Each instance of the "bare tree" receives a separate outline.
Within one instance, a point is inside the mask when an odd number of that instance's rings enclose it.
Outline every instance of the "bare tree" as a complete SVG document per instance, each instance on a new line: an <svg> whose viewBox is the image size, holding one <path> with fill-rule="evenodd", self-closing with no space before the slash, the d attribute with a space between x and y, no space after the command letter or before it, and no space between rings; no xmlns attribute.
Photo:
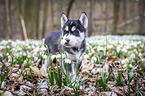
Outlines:
<svg viewBox="0 0 145 96"><path fill-rule="evenodd" d="M120 4L120 0L114 0L113 2L114 10L113 14L114 14L113 20L113 24L112 35L118 34L117 33L117 27L119 16L119 12Z"/></svg>
<svg viewBox="0 0 145 96"><path fill-rule="evenodd" d="M22 24L21 23L21 17L20 16L22 16L22 9L21 4L22 6L21 2L22 4L22 0L18 0L18 9L17 7L18 11L19 17L18 15L20 23L21 26ZM21 27L21 36L23 41L24 39L24 34L22 33L24 33L23 30L22 25Z"/></svg>
<svg viewBox="0 0 145 96"><path fill-rule="evenodd" d="M144 16L143 16L145 9L145 0L139 0L139 33L141 34L145 34L144 31Z"/></svg>
<svg viewBox="0 0 145 96"><path fill-rule="evenodd" d="M43 19L42 32L42 38L46 37L45 36L46 25L47 17L47 12L48 4L48 0L44 0L44 4L43 13Z"/></svg>
<svg viewBox="0 0 145 96"><path fill-rule="evenodd" d="M9 6L10 8L9 3L10 3L9 0L7 0L5 1L6 5L6 14L7 26L7 39L10 39L11 37L11 33L10 20L10 16L9 11L10 13L10 9Z"/></svg>
<svg viewBox="0 0 145 96"><path fill-rule="evenodd" d="M93 26L93 19L92 21L93 17L92 19L93 15L93 10L94 0L90 0L90 7L89 18L88 31L88 36L90 37L92 34L93 29L92 24Z"/></svg>
<svg viewBox="0 0 145 96"><path fill-rule="evenodd" d="M34 24L35 20L34 22L35 18L35 13L34 4L34 0L31 0L31 18L30 22L31 22L30 34L30 38L33 39L34 37Z"/></svg>
<svg viewBox="0 0 145 96"><path fill-rule="evenodd" d="M126 2L127 4L126 0L123 0L123 21L126 22L126 11L127 13ZM124 32L125 34L126 32L126 27L127 29L126 23L123 28Z"/></svg>
<svg viewBox="0 0 145 96"><path fill-rule="evenodd" d="M70 0L68 5L67 12L67 17L69 18L70 11L75 0Z"/></svg>
<svg viewBox="0 0 145 96"><path fill-rule="evenodd" d="M38 38L39 36L39 23L40 11L40 2L41 4L40 0L36 0L36 6L35 4L36 10L35 9L36 15L36 39L40 39Z"/></svg>
<svg viewBox="0 0 145 96"><path fill-rule="evenodd" d="M105 21L104 28L104 32L108 31L107 30L108 18L108 0L105 0Z"/></svg>

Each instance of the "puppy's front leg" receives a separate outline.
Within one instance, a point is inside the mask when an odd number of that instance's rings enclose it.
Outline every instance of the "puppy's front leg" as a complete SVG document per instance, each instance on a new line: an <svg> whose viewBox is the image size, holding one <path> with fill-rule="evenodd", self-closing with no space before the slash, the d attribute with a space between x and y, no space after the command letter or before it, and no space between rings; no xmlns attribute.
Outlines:
<svg viewBox="0 0 145 96"><path fill-rule="evenodd" d="M43 68L46 73L47 73L47 70L48 66L47 66L49 61L49 57L43 61L42 66L42 70Z"/></svg>

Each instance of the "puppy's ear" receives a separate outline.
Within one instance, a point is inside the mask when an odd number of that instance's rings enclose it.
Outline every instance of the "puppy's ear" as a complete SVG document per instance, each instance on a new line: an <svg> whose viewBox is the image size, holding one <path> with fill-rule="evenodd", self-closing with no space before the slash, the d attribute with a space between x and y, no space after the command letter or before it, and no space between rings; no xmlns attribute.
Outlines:
<svg viewBox="0 0 145 96"><path fill-rule="evenodd" d="M80 17L80 19L79 19L81 23L84 27L85 28L87 29L88 25L88 18L85 12L83 12Z"/></svg>
<svg viewBox="0 0 145 96"><path fill-rule="evenodd" d="M61 18L61 29L68 20L67 17L65 13L62 13Z"/></svg>

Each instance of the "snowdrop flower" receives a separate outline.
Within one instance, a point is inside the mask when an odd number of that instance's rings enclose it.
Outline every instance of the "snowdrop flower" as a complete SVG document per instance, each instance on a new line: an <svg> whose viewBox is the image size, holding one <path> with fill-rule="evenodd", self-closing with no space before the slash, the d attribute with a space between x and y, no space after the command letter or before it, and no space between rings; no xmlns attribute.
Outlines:
<svg viewBox="0 0 145 96"><path fill-rule="evenodd" d="M7 57L9 54L10 53L6 53Z"/></svg>
<svg viewBox="0 0 145 96"><path fill-rule="evenodd" d="M129 67L133 67L132 64L129 64Z"/></svg>
<svg viewBox="0 0 145 96"><path fill-rule="evenodd" d="M35 61L38 60L38 57L34 56L34 59Z"/></svg>
<svg viewBox="0 0 145 96"><path fill-rule="evenodd" d="M124 63L123 68L126 68L127 66L127 64L125 64Z"/></svg>
<svg viewBox="0 0 145 96"><path fill-rule="evenodd" d="M130 57L133 58L135 58L135 54L133 52Z"/></svg>
<svg viewBox="0 0 145 96"><path fill-rule="evenodd" d="M45 44L45 38L42 39L43 44Z"/></svg>
<svg viewBox="0 0 145 96"><path fill-rule="evenodd" d="M56 58L56 55L52 55L51 58L51 60L55 60L53 59Z"/></svg>
<svg viewBox="0 0 145 96"><path fill-rule="evenodd" d="M92 59L93 62L96 62L97 60L95 56L93 56Z"/></svg>
<svg viewBox="0 0 145 96"><path fill-rule="evenodd" d="M26 56L26 53L24 51L23 56Z"/></svg>
<svg viewBox="0 0 145 96"><path fill-rule="evenodd" d="M24 60L23 64L24 62L26 65L27 61L28 60Z"/></svg>
<svg viewBox="0 0 145 96"><path fill-rule="evenodd" d="M17 49L21 51L23 49L20 47Z"/></svg>
<svg viewBox="0 0 145 96"><path fill-rule="evenodd" d="M62 45L65 44L66 40L62 39L61 42Z"/></svg>
<svg viewBox="0 0 145 96"><path fill-rule="evenodd" d="M61 56L62 55L58 54L56 56L57 60L59 58L61 58Z"/></svg>
<svg viewBox="0 0 145 96"><path fill-rule="evenodd" d="M27 56L29 59L31 56L31 54L29 52Z"/></svg>
<svg viewBox="0 0 145 96"><path fill-rule="evenodd" d="M125 54L127 51L124 47L122 50Z"/></svg>
<svg viewBox="0 0 145 96"><path fill-rule="evenodd" d="M10 47L11 46L7 46L8 50Z"/></svg>
<svg viewBox="0 0 145 96"><path fill-rule="evenodd" d="M42 55L42 56L45 60L47 57L47 55Z"/></svg>
<svg viewBox="0 0 145 96"><path fill-rule="evenodd" d="M142 55L143 54L139 53L139 56L142 57Z"/></svg>
<svg viewBox="0 0 145 96"><path fill-rule="evenodd" d="M69 59L65 59L65 63L70 64L71 62L71 60Z"/></svg>
<svg viewBox="0 0 145 96"><path fill-rule="evenodd" d="M46 48L43 44L41 47L42 52L43 51L47 50L46 49Z"/></svg>
<svg viewBox="0 0 145 96"><path fill-rule="evenodd" d="M66 54L64 53L62 53L62 58L66 58Z"/></svg>
<svg viewBox="0 0 145 96"><path fill-rule="evenodd" d="M127 58L124 60L122 60L122 64L126 64L130 62L129 61Z"/></svg>
<svg viewBox="0 0 145 96"><path fill-rule="evenodd" d="M88 59L89 57L89 55L85 54L84 57L84 59Z"/></svg>

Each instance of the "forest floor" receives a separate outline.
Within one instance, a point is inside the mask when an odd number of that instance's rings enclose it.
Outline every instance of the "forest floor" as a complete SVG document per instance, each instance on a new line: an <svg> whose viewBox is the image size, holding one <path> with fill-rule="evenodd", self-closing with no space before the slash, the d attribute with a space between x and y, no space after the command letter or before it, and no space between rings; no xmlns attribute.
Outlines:
<svg viewBox="0 0 145 96"><path fill-rule="evenodd" d="M2 40L0 43L0 95L7 96L19 95L20 96L24 95L33 96L43 96L58 95L77 96L75 95L84 96L122 96L126 95L127 96L131 95L138 96L145 96L145 36L134 35L130 35L118 36L106 35L108 36L94 36L87 38L87 44L86 55L85 53L83 63L81 69L76 77L73 75L69 77L69 73L63 74L61 66L58 63L65 57L65 54L61 54L51 55L50 60L51 62L54 58L58 59L56 64L49 62L48 67L48 73L46 73L41 67L42 60L48 58L48 54L43 54L46 49L44 45L44 40L28 40L24 41L16 40L17 41L9 40ZM68 60L70 58L64 58Z"/></svg>

